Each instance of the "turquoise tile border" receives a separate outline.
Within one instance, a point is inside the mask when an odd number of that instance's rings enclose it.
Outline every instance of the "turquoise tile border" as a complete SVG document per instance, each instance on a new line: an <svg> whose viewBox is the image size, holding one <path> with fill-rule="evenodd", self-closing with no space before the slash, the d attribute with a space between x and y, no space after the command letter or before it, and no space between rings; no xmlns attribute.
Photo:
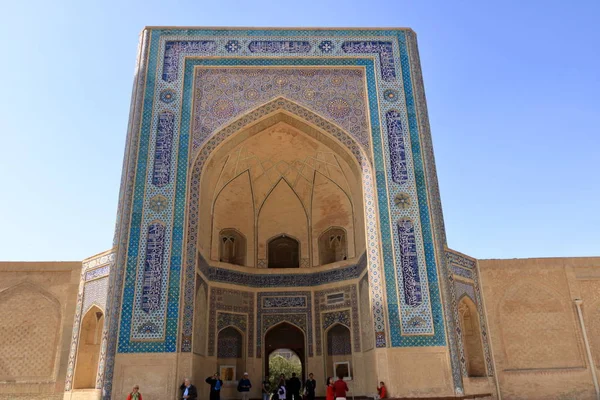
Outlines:
<svg viewBox="0 0 600 400"><path fill-rule="evenodd" d="M185 213L188 147L189 143L189 123L191 116L191 91L193 65L233 66L240 65L275 66L282 65L314 66L319 65L353 65L366 67L368 92L373 144L376 150L375 167L380 218L384 273L386 277L386 292L388 307L391 345L395 347L428 346L442 346L446 344L431 226L427 196L425 172L422 158L410 69L404 31L390 30L164 30L152 30L141 130L128 250L119 335L118 352L176 352L181 283L182 251ZM400 51L403 83L405 92L415 179L416 183L429 289L433 315L435 336L401 336L396 290L394 274L393 245L390 233L390 215L387 201L388 195L384 173L385 169L381 152L386 151L381 145L379 113L375 72L373 60L357 58L346 59L341 57L331 58L258 59L252 58L186 59L180 129L178 140L178 156L176 180L176 194L169 273L167 304L166 336L164 341L142 342L130 341L131 318L133 310L134 290L138 257L144 188L147 169L147 160L155 85L157 77L157 61L163 61L158 55L159 38L163 35L186 35L199 36L315 36L319 37L350 36L390 36L397 40Z"/></svg>

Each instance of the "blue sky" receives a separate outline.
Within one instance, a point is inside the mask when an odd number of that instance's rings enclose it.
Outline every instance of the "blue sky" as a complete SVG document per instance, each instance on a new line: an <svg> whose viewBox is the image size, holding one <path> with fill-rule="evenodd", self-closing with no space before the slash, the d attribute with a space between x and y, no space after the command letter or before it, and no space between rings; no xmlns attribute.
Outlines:
<svg viewBox="0 0 600 400"><path fill-rule="evenodd" d="M0 200L0 260L79 260L111 248L138 35L146 25L361 27L409 26L417 31L449 246L478 258L505 258L600 255L600 176L600 1L500 1L496 2L375 0L315 1L198 1L143 1L115 2L52 1L5 2L0 17L0 72L5 90L0 99L1 174L4 188Z"/></svg>

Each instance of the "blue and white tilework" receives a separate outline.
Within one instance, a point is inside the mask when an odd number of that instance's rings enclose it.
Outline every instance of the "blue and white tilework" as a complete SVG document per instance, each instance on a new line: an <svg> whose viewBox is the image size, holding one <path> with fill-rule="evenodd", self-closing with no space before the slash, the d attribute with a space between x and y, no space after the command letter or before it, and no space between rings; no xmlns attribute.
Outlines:
<svg viewBox="0 0 600 400"><path fill-rule="evenodd" d="M326 290L316 291L314 299L316 320L322 322L315 324L316 348L317 355L322 355L322 336L331 324L328 325L328 321L336 316L345 316L346 311L349 318L342 320L346 322L339 321L353 331L353 346L355 352L361 352L361 345L359 319L358 291L356 285L348 285L346 286ZM343 301L328 304L327 300L327 296L333 294L339 294L343 292ZM344 313L335 313L331 314L330 311L337 311L341 310ZM325 315L330 315L327 321Z"/></svg>
<svg viewBox="0 0 600 400"><path fill-rule="evenodd" d="M482 337L482 341L488 376L494 376L494 369L491 357L491 350L489 346L489 340L480 285L477 263L475 259L470 258L460 253L450 250L446 250L446 257L447 264L455 275L453 281L453 294L452 305L454 309L453 315L456 322L456 332L459 355L463 376L467 376L467 371L464 353L464 348L461 335L458 305L463 296L467 296L476 305L479 318L479 323Z"/></svg>
<svg viewBox="0 0 600 400"><path fill-rule="evenodd" d="M98 306L102 311L106 311L106 304L108 293L108 275L115 262L115 252L108 252L91 258L84 261L82 265L81 275L72 333L65 385L65 391L69 391L72 389L73 377L79 339L80 328L83 316L94 305ZM99 369L97 377L97 388L102 387L106 353L106 336L103 335L101 346L101 351L99 363Z"/></svg>
<svg viewBox="0 0 600 400"><path fill-rule="evenodd" d="M257 328L258 334L256 343L256 358L262 357L262 342L267 331L272 327L282 322L288 322L298 327L304 332L307 343L308 356L313 357L312 309L312 296L311 292L305 291L299 291L295 292L259 292L257 295Z"/></svg>
<svg viewBox="0 0 600 400"><path fill-rule="evenodd" d="M116 243L119 247L115 274L111 281L112 301L120 311L120 318L113 314L111 324L119 320L120 328L110 330L106 377L111 380L113 357L118 345L118 352L176 352L179 319L183 318L182 326L186 329L193 310L193 272L182 263L195 253L183 244L185 211L190 199L186 199L186 186L193 161L189 156L193 143L190 134L195 116L193 107L194 67L307 67L318 69L345 67L365 69L364 89L369 128L367 141L351 132L341 134L342 141L355 154L360 153L364 187L368 267L377 346L442 346L447 344L438 282L433 232L443 226L440 207L430 211L427 190L435 170L427 167L430 143L421 141L422 112L418 112L413 90L414 68L411 64L407 30L346 30L248 29L234 30L212 29L152 29L143 33L142 58L133 100L119 210ZM154 319L163 328L160 337L137 335L136 329L144 315L140 293L142 286L137 281L144 269L147 226L158 220L166 227L163 276L166 286ZM413 222L423 297L421 304L415 307L405 304L403 295L398 296L397 287L400 278L395 265L401 260L396 222L409 217ZM403 184L391 179L389 146L384 115L391 110L398 111L403 132L408 180ZM151 183L161 112L175 115L168 181L160 186ZM319 110L318 114L344 118L347 108L342 101L330 104L328 114ZM169 208L159 213L150 208L150 199L157 195L165 196ZM400 191L411 196L411 207L402 209L390 204ZM160 95L169 88L178 101L165 102ZM219 104L214 111L227 113L227 104ZM410 322L420 317L425 324L416 328ZM239 114L230 117L232 130ZM179 309L180 295L184 295L183 310ZM107 383L104 396L110 395L111 385ZM209 138L203 149L214 148L220 141L209 147ZM437 187L430 189L437 194Z"/></svg>

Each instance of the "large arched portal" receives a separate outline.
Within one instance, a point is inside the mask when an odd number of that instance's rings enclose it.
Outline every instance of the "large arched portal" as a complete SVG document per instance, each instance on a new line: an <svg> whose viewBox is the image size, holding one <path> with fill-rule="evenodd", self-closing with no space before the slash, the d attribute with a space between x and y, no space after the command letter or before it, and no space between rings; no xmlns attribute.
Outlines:
<svg viewBox="0 0 600 400"><path fill-rule="evenodd" d="M306 358L305 347L305 336L303 331L299 328L289 323L283 322L268 330L264 337L265 349L265 364L264 366L265 376L271 376L273 375L270 370L270 357L273 352L283 353L283 349L288 350L298 357L300 361L302 374L300 377L303 382ZM286 375L286 379L290 378Z"/></svg>
<svg viewBox="0 0 600 400"><path fill-rule="evenodd" d="M262 363L263 373L269 373L269 354L278 349L290 349L301 360L303 380L308 372L305 367L308 357L323 357L313 353L314 322L322 323L319 311L315 313L308 287L315 288L324 283L346 285L348 280L359 277L370 262L379 257L375 239L369 241L368 259L365 226L377 226L373 214L365 212L365 204L374 204L372 168L366 154L352 138L329 122L318 117L305 118L300 108L283 99L276 99L216 133L201 149L192 165L189 197L187 257L196 256L193 268L186 258L186 266L201 273L209 288L207 318L194 318L193 324L184 324L184 338L188 339L187 326L193 326L193 332L202 331L201 324L208 322L206 337L193 336L193 349L207 349L206 354L195 351L192 367L195 380L203 379L199 372L210 362L216 371L223 362L215 362L210 357L218 354L217 344L225 313L233 313L232 317L244 340L244 369L235 363L236 369L242 372ZM334 294L322 294L322 305L335 309L348 306L337 302ZM306 325L295 325L295 318L287 319L285 315L306 315ZM271 327L273 323L286 320L291 322ZM188 309L202 307L204 303L198 302ZM378 235L373 227L372 239ZM256 119L245 125L256 114Z"/></svg>

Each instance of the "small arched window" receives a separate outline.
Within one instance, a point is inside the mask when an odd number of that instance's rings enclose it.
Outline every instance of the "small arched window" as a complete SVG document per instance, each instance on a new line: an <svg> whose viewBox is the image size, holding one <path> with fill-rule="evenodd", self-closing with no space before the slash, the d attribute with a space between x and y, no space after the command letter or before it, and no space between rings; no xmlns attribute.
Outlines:
<svg viewBox="0 0 600 400"><path fill-rule="evenodd" d="M268 242L268 268L299 268L299 242L293 238L285 235L281 235Z"/></svg>
<svg viewBox="0 0 600 400"><path fill-rule="evenodd" d="M346 233L344 229L335 227L332 227L323 232L319 238L319 257L320 265L323 265L347 259L347 246Z"/></svg>
<svg viewBox="0 0 600 400"><path fill-rule="evenodd" d="M239 231L232 229L225 229L220 232L219 239L219 261L237 265L245 265L246 251L246 238Z"/></svg>

